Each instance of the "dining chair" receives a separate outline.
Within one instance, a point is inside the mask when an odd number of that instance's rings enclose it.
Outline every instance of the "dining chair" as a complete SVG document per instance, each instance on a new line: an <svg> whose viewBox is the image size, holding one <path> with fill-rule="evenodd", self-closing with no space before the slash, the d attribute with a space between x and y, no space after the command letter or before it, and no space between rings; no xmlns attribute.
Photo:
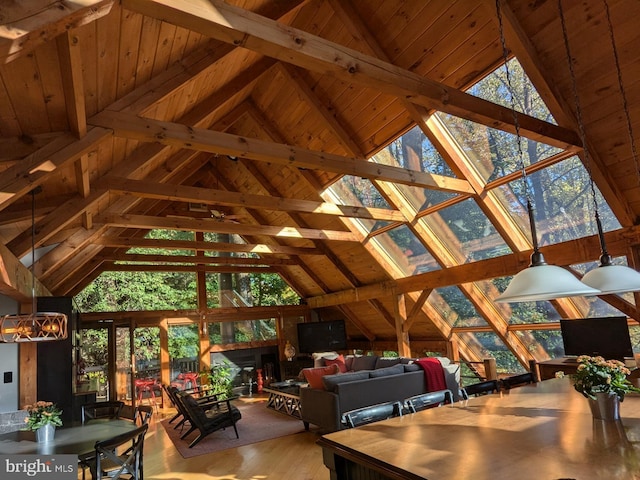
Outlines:
<svg viewBox="0 0 640 480"><path fill-rule="evenodd" d="M383 420L394 417L402 416L403 410L402 402L395 401L389 402L381 403L345 412L342 417L342 424L348 428L352 428Z"/></svg>
<svg viewBox="0 0 640 480"><path fill-rule="evenodd" d="M105 401L103 402L95 402L84 404L81 411L81 420L83 424L91 420L101 418L112 419L116 419L120 418L122 410L124 406L124 402L120 401Z"/></svg>
<svg viewBox="0 0 640 480"><path fill-rule="evenodd" d="M144 440L148 427L147 423L135 429L101 441L96 442L92 458L87 461L93 480L112 479L119 479L123 475L133 480L143 480L143 452Z"/></svg>
<svg viewBox="0 0 640 480"><path fill-rule="evenodd" d="M449 389L439 390L440 391L429 392L413 396L406 399L403 402L406 411L412 413L429 408L438 407L447 404L453 403L453 394Z"/></svg>
<svg viewBox="0 0 640 480"><path fill-rule="evenodd" d="M134 422L140 425L147 424L149 421L153 413L154 407L150 405L136 405L134 412L134 419L133 417Z"/></svg>
<svg viewBox="0 0 640 480"><path fill-rule="evenodd" d="M498 380L485 380L487 381L479 382L474 384L468 385L461 389L462 398L466 400L471 396L476 396L483 395L491 393L496 393L500 391L500 385Z"/></svg>
<svg viewBox="0 0 640 480"><path fill-rule="evenodd" d="M522 386L528 384L536 383L535 375L531 372L515 375L501 379L501 387L507 390L516 387Z"/></svg>
<svg viewBox="0 0 640 480"><path fill-rule="evenodd" d="M187 393L181 392L178 397L184 406L185 412L191 426L188 431L182 434L181 439L184 439L197 429L199 432L198 436L188 445L190 449L204 438L215 431L229 427L233 427L237 438L239 438L236 422L241 419L241 414L237 407L231 405L230 399L218 400L207 403L200 403L191 395Z"/></svg>

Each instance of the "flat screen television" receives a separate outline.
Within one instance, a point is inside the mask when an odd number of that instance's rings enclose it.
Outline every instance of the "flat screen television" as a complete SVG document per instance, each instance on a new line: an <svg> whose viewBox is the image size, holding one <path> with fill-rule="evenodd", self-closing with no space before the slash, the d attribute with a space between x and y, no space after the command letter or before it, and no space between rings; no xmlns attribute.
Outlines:
<svg viewBox="0 0 640 480"><path fill-rule="evenodd" d="M323 321L297 324L298 342L299 351L302 353L309 353L340 350L345 350L347 346L345 324L344 320L337 320L333 321Z"/></svg>
<svg viewBox="0 0 640 480"><path fill-rule="evenodd" d="M566 356L577 356L581 355L600 356L609 359L623 360L634 356L626 317L609 317L574 319L561 319L560 323L565 352Z"/></svg>

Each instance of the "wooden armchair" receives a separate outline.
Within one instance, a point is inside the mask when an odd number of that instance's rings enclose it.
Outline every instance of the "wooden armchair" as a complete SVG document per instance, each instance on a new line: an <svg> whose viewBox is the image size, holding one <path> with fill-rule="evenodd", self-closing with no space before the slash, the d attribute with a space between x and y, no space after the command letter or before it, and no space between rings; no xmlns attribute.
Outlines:
<svg viewBox="0 0 640 480"><path fill-rule="evenodd" d="M197 429L199 432L198 436L188 445L190 449L208 435L218 430L233 426L237 438L239 438L236 423L241 417L240 411L230 403L230 399L212 401L207 403L200 403L191 395L186 393L180 392L177 397L184 407L185 414L191 426L189 430L180 437L184 439Z"/></svg>

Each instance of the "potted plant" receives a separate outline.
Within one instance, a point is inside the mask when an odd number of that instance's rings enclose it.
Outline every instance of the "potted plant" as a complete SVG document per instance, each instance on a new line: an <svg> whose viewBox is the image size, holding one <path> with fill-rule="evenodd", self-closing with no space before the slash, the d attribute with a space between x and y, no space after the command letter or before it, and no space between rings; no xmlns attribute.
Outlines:
<svg viewBox="0 0 640 480"><path fill-rule="evenodd" d="M631 371L619 360L606 360L600 356L590 356L584 355L577 357L578 365L576 374L571 376L575 389L588 399L591 410L595 418L606 420L614 420L619 419L619 402L623 401L626 394L632 392L640 392L627 378Z"/></svg>
<svg viewBox="0 0 640 480"><path fill-rule="evenodd" d="M233 381L231 364L226 359L223 363L214 363L208 371L203 371L202 374L206 377L208 382L206 388L202 388L207 391L207 395L216 395L220 399L224 399L229 398L233 395L232 384Z"/></svg>
<svg viewBox="0 0 640 480"><path fill-rule="evenodd" d="M52 440L55 432L56 427L62 426L62 418L61 420L62 411L54 403L45 401L38 401L33 404L23 407L29 415L24 419L28 429L36 432L36 437L39 442L46 442Z"/></svg>

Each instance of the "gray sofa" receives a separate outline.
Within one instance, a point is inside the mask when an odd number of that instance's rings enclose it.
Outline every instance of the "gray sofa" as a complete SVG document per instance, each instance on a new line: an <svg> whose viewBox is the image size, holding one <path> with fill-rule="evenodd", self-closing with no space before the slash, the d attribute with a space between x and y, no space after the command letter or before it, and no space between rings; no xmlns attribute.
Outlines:
<svg viewBox="0 0 640 480"><path fill-rule="evenodd" d="M389 401L399 401L428 391L424 372L418 365L406 363L411 359L403 359L403 363L388 366L381 360L374 364L374 368L324 376L322 379L325 389L306 387L300 388L301 417L307 430L311 424L318 426L322 431L330 432L342 429L341 417L347 411ZM447 385L454 395L454 399L458 401L459 381L459 366L451 364L446 358L441 360Z"/></svg>

